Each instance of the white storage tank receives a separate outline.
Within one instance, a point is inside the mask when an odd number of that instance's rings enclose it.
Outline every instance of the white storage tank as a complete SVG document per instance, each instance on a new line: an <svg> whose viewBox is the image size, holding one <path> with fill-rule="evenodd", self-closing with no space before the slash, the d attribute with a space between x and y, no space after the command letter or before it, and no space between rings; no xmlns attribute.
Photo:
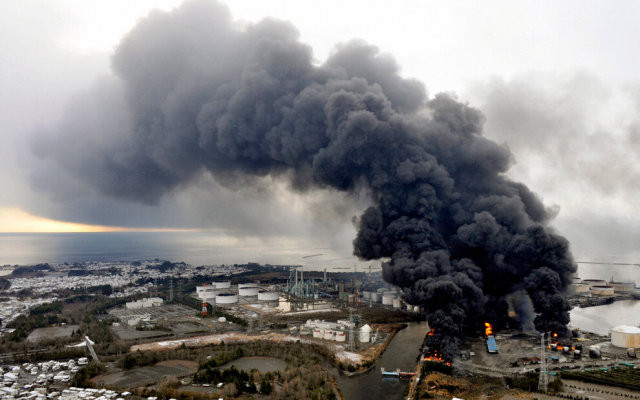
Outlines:
<svg viewBox="0 0 640 400"><path fill-rule="evenodd" d="M594 286L607 286L607 282L605 280L597 279L586 279L582 281L583 284L587 284L591 288Z"/></svg>
<svg viewBox="0 0 640 400"><path fill-rule="evenodd" d="M341 331L337 331L335 336L335 340L338 342L344 342L346 341L346 337L345 332Z"/></svg>
<svg viewBox="0 0 640 400"><path fill-rule="evenodd" d="M252 287L256 287L256 284L254 283L241 283L239 284L238 285L238 289Z"/></svg>
<svg viewBox="0 0 640 400"><path fill-rule="evenodd" d="M315 328L313 331L313 337L316 338L323 338L324 336L324 330L320 328Z"/></svg>
<svg viewBox="0 0 640 400"><path fill-rule="evenodd" d="M377 293L381 294L389 290L388 288L379 288L378 290L377 288Z"/></svg>
<svg viewBox="0 0 640 400"><path fill-rule="evenodd" d="M613 287L615 293L630 293L634 291L635 287L635 286L634 282L615 282L611 281L613 282L609 282L609 286Z"/></svg>
<svg viewBox="0 0 640 400"><path fill-rule="evenodd" d="M611 328L611 341L612 345L617 347L624 348L640 348L640 328L632 326L623 325Z"/></svg>
<svg viewBox="0 0 640 400"><path fill-rule="evenodd" d="M371 295L371 301L375 303L379 302L381 297L378 292L372 292Z"/></svg>
<svg viewBox="0 0 640 400"><path fill-rule="evenodd" d="M597 296L610 296L614 295L614 288L609 286L597 286L597 285L591 287L591 294Z"/></svg>
<svg viewBox="0 0 640 400"><path fill-rule="evenodd" d="M229 289L231 286L231 282L229 281L215 281L214 283L213 281L213 286L217 289Z"/></svg>
<svg viewBox="0 0 640 400"><path fill-rule="evenodd" d="M239 288L239 295L244 297L253 296L257 296L259 291L259 288L255 286L249 287L251 286L247 286L245 287Z"/></svg>
<svg viewBox="0 0 640 400"><path fill-rule="evenodd" d="M392 303L393 308L397 309L401 309L402 305L402 301L399 299L394 299L393 298Z"/></svg>
<svg viewBox="0 0 640 400"><path fill-rule="evenodd" d="M359 333L359 338L360 342L365 343L371 342L370 341L370 337L372 329L368 324L366 324L360 328Z"/></svg>
<svg viewBox="0 0 640 400"><path fill-rule="evenodd" d="M366 300L370 299L371 295L371 292L369 291L363 291L362 294L363 299L368 299Z"/></svg>
<svg viewBox="0 0 640 400"><path fill-rule="evenodd" d="M395 298L395 294L384 294L382 297L382 304L385 305L392 305Z"/></svg>
<svg viewBox="0 0 640 400"><path fill-rule="evenodd" d="M269 291L264 291L264 290L258 292L258 300L263 301L275 301L279 300L279 295L277 292Z"/></svg>
<svg viewBox="0 0 640 400"><path fill-rule="evenodd" d="M326 340L333 340L334 338L334 331L330 329L328 329L324 331L324 336L322 337Z"/></svg>
<svg viewBox="0 0 640 400"><path fill-rule="evenodd" d="M238 296L234 294L228 293L219 293L215 298L216 305L217 304L234 304L238 302Z"/></svg>
<svg viewBox="0 0 640 400"><path fill-rule="evenodd" d="M571 294L578 295L588 295L590 292L590 288L588 284L580 283L571 283L569 287L569 290Z"/></svg>

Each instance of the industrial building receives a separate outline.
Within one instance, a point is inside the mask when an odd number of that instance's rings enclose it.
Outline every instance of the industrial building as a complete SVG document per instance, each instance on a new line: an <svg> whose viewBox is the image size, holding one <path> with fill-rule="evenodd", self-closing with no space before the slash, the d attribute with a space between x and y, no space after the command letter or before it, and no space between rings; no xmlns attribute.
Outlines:
<svg viewBox="0 0 640 400"><path fill-rule="evenodd" d="M163 299L158 297L153 297L151 298L147 298L130 302L126 302L125 306L127 310L146 308L159 306L163 304Z"/></svg>

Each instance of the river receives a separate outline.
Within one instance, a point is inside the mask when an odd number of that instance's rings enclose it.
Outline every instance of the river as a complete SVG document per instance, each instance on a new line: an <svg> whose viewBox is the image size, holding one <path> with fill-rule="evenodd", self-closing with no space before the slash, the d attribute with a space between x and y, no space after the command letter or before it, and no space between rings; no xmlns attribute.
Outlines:
<svg viewBox="0 0 640 400"><path fill-rule="evenodd" d="M375 364L374 368L364 374L353 377L348 377L339 373L334 367L331 372L338 375L337 380L345 400L374 399L382 399L389 400L402 399L402 393L408 384L409 380L381 380L380 368L383 367L388 370L399 368L403 371L413 371L417 364L417 357L427 331L426 321L421 323L409 323L408 327L398 332L382 355Z"/></svg>

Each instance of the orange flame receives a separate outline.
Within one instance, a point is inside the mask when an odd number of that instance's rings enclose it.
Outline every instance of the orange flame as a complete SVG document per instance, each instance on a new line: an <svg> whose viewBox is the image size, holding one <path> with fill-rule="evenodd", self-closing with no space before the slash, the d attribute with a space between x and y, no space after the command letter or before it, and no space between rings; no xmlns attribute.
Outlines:
<svg viewBox="0 0 640 400"><path fill-rule="evenodd" d="M558 337L558 334L557 333L553 333L553 337L556 338Z"/></svg>
<svg viewBox="0 0 640 400"><path fill-rule="evenodd" d="M485 327L485 335L488 336L493 335L492 327L490 323L486 322L484 323Z"/></svg>
<svg viewBox="0 0 640 400"><path fill-rule="evenodd" d="M428 333L429 336L433 336L434 334L434 330L432 327L431 329Z"/></svg>

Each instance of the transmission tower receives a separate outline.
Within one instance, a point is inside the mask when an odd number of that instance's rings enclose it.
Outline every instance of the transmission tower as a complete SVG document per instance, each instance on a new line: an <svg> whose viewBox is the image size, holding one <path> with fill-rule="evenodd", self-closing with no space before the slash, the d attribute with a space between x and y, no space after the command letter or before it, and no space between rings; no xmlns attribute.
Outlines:
<svg viewBox="0 0 640 400"><path fill-rule="evenodd" d="M548 387L548 378L546 362L545 348L544 339L544 331L541 334L541 361L539 378L538 389L540 392L547 393Z"/></svg>
<svg viewBox="0 0 640 400"><path fill-rule="evenodd" d="M171 275L170 280L170 285L169 302L172 303L173 303L174 296L173 287L173 278Z"/></svg>
<svg viewBox="0 0 640 400"><path fill-rule="evenodd" d="M349 319L350 323L349 328L349 348L352 352L353 351L355 346L354 329L353 316L351 308L349 311Z"/></svg>

